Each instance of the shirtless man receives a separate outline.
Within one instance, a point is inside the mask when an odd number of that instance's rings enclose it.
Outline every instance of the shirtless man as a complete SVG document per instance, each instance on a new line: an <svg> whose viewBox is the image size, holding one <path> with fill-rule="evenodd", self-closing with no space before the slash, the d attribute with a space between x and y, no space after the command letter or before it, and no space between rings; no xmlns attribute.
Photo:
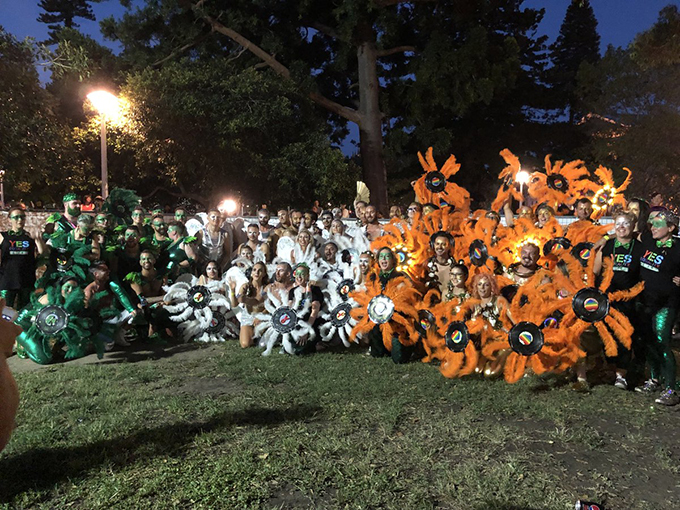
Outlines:
<svg viewBox="0 0 680 510"><path fill-rule="evenodd" d="M365 227L365 233L367 238L371 241L375 240L382 235L382 228L379 222L378 217L378 213L377 208L373 205L369 205L365 207L363 215L363 220Z"/></svg>
<svg viewBox="0 0 680 510"><path fill-rule="evenodd" d="M521 246L520 257L520 262L511 265L505 275L519 285L523 285L531 279L540 269L538 263L540 256L540 250L538 246L532 243L528 243Z"/></svg>
<svg viewBox="0 0 680 510"><path fill-rule="evenodd" d="M269 295L274 295L283 302L287 302L289 290L293 288L294 284L292 277L292 267L286 262L281 262L277 264L275 272L275 281L269 284L265 289L265 293Z"/></svg>
<svg viewBox="0 0 680 510"><path fill-rule="evenodd" d="M435 255L429 259L427 263L427 273L426 286L429 288L437 288L440 292L440 296L445 296L451 280L451 271L455 263L452 253L453 246L451 236L444 232L438 232L431 237L431 247Z"/></svg>
<svg viewBox="0 0 680 510"><path fill-rule="evenodd" d="M270 248L268 243L263 242L259 240L260 230L258 224L252 224L248 225L246 233L247 235L248 241L241 246L248 246L252 249L254 254L259 251L264 257L266 262L270 262L271 259L270 254ZM238 252L240 254L240 246Z"/></svg>

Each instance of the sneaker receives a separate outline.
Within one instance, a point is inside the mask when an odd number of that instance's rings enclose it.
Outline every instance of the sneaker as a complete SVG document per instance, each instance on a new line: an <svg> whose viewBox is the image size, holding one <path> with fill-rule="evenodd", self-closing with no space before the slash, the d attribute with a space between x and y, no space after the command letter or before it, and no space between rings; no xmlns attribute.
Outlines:
<svg viewBox="0 0 680 510"><path fill-rule="evenodd" d="M579 379L572 385L572 389L577 392L582 393L586 393L590 392L591 387L587 380L583 379Z"/></svg>
<svg viewBox="0 0 680 510"><path fill-rule="evenodd" d="M680 403L680 398L676 392L672 388L668 388L662 392L660 396L654 401L660 405L669 406L674 406Z"/></svg>
<svg viewBox="0 0 680 510"><path fill-rule="evenodd" d="M623 390L627 390L628 389L628 385L626 379L622 376L617 374L615 383L614 384L615 387Z"/></svg>
<svg viewBox="0 0 680 510"><path fill-rule="evenodd" d="M645 394L650 395L657 392L659 390L660 386L658 382L652 379L649 379L641 386L636 387L635 390L636 392Z"/></svg>

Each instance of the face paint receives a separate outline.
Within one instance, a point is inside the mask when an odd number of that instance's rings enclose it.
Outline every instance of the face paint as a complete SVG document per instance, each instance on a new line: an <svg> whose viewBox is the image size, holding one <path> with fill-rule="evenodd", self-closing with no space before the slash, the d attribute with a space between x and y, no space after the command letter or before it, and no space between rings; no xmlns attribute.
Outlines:
<svg viewBox="0 0 680 510"><path fill-rule="evenodd" d="M665 219L655 219L651 221L651 226L654 228L666 228L668 225Z"/></svg>
<svg viewBox="0 0 680 510"><path fill-rule="evenodd" d="M379 260L389 260L393 257L392 256L389 252L383 252L379 254L378 259Z"/></svg>
<svg viewBox="0 0 680 510"><path fill-rule="evenodd" d="M136 239L138 236L138 234L136 232L132 231L126 231L124 236L125 240L131 239L132 238Z"/></svg>
<svg viewBox="0 0 680 510"><path fill-rule="evenodd" d="M631 226L631 222L628 220L624 218L618 218L615 223L615 227L619 227L628 228Z"/></svg>
<svg viewBox="0 0 680 510"><path fill-rule="evenodd" d="M62 287L61 289L62 291L62 295L68 295L79 286L77 284L71 281L67 281Z"/></svg>
<svg viewBox="0 0 680 510"><path fill-rule="evenodd" d="M26 215L22 214L18 214L10 217L11 220L19 221L20 220L24 220L26 217Z"/></svg>

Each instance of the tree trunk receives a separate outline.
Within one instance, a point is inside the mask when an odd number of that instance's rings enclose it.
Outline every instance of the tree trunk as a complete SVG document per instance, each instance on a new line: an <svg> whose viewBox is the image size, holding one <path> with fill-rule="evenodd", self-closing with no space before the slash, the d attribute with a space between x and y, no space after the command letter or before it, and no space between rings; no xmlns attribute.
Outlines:
<svg viewBox="0 0 680 510"><path fill-rule="evenodd" d="M382 116L379 103L379 82L377 74L377 53L375 41L375 35L370 25L365 25L358 30L359 38L357 46L359 95L360 133L360 150L363 178L370 191L372 203L384 214L388 213L387 192L387 181L383 150Z"/></svg>

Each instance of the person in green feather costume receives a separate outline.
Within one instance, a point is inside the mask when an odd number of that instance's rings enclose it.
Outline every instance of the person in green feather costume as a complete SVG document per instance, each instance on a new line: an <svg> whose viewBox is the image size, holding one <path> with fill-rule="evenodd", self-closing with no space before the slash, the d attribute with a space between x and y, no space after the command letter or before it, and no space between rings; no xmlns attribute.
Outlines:
<svg viewBox="0 0 680 510"><path fill-rule="evenodd" d="M85 355L92 344L99 358L103 357L105 343L94 334L94 319L85 316L85 295L80 287L78 278L69 273L61 278L57 284L47 288L47 292L40 297L33 296L31 304L21 311L15 322L24 329L17 339L17 343L24 354L36 363L48 364L63 357L65 359L74 359Z"/></svg>

